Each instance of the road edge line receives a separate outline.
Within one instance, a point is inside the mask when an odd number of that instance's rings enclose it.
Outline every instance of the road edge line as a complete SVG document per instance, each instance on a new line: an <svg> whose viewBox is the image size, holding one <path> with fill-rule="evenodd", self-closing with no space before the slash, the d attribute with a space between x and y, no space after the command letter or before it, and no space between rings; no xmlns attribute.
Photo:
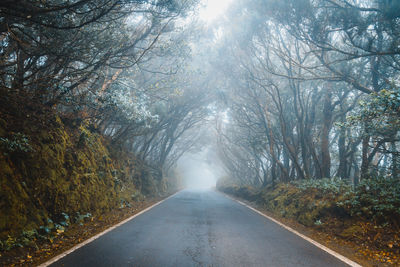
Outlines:
<svg viewBox="0 0 400 267"><path fill-rule="evenodd" d="M69 254L82 247L92 242L102 236L113 230L137 217L142 214L157 206L170 198L171 198L183 190L181 190L177 192L160 201L135 214L128 218L112 226L101 232L82 242L76 245L64 252L58 255L39 265L36 267L46 267L54 263L63 258Z"/></svg>
<svg viewBox="0 0 400 267"><path fill-rule="evenodd" d="M292 233L298 236L307 241L315 246L340 260L345 263L353 267L361 267L363 266L359 264L338 253L331 249L306 236L297 231L290 227L271 217L252 207L245 203L230 196L225 193L218 191L224 195L228 198L248 208L262 216L277 224Z"/></svg>

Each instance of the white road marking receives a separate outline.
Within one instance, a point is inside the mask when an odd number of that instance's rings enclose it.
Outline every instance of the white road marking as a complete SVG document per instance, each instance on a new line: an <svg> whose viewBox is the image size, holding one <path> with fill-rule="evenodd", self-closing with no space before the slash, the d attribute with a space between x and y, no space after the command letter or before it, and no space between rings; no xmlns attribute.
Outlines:
<svg viewBox="0 0 400 267"><path fill-rule="evenodd" d="M351 260L340 254L325 246L306 236L293 229L286 225L267 215L244 203L224 193L221 194L225 195L227 198L231 199L248 208L262 216L270 220L289 231L293 233L321 249L340 260L345 263L353 267L361 267L363 266Z"/></svg>
<svg viewBox="0 0 400 267"><path fill-rule="evenodd" d="M109 232L122 225L133 219L138 216L146 212L165 201L179 193L181 191L178 191L172 195L158 202L130 217L120 222L98 234L80 243L68 250L51 259L40 265L37 266L40 267L46 267L56 262L69 254L82 247L95 240Z"/></svg>

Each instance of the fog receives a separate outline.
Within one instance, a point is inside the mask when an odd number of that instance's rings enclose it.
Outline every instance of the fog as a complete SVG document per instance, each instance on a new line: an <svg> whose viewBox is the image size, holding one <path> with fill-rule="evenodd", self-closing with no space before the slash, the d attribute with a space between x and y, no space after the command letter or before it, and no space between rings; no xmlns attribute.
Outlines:
<svg viewBox="0 0 400 267"><path fill-rule="evenodd" d="M178 161L177 166L177 170L182 179L182 186L186 188L195 189L201 189L214 188L218 179L225 174L219 164L218 160L215 156L215 151L209 147L207 147L201 151L194 153L187 153Z"/></svg>
<svg viewBox="0 0 400 267"><path fill-rule="evenodd" d="M294 180L339 177L356 183L372 174L381 177L400 177L400 122L399 118L400 80L400 30L400 1L354 0L277 1L269 0L123 1L109 9L109 5L120 0L100 1L89 0L79 5L49 4L64 1L26 1L37 7L37 16L30 10L14 19L14 9L19 5L7 0L7 8L10 16L2 21L12 23L1 29L0 50L2 67L0 89L16 98L4 102L26 103L53 108L60 117L87 123L112 143L130 152L158 175L170 177L177 171L186 187L213 187L221 176L237 183L259 187ZM12 151L16 145L11 137L2 137ZM70 8L75 10L76 18L69 13Z"/></svg>

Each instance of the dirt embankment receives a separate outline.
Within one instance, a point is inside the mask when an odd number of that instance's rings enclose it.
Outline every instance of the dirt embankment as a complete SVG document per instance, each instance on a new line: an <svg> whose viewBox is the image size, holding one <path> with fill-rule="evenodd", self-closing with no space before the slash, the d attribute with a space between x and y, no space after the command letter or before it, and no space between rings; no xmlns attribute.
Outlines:
<svg viewBox="0 0 400 267"><path fill-rule="evenodd" d="M115 147L98 133L96 127L85 122L63 119L56 115L32 116L20 113L16 116L0 113L0 202L0 263L13 251L28 247L38 249L44 241L50 244L60 235L65 233L74 225L80 225L90 221L95 221L105 214L124 208L128 209L142 202L147 197L161 196L167 192L168 185L165 179L153 176L151 171L144 163L139 161L131 154Z"/></svg>

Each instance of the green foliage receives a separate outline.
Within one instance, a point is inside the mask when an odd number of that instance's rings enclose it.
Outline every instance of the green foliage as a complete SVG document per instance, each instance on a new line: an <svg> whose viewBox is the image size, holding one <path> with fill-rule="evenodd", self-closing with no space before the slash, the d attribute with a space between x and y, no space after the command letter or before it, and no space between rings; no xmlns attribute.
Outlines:
<svg viewBox="0 0 400 267"><path fill-rule="evenodd" d="M141 201L145 198L141 193L140 191L136 191L131 194L131 199L134 201Z"/></svg>
<svg viewBox="0 0 400 267"><path fill-rule="evenodd" d="M259 201L266 209L287 218L292 218L304 225L311 226L318 225L322 220L326 214L335 214L338 212L333 207L333 201L336 197L336 194L330 194L325 191L317 189L313 186L304 187L302 189L290 183L286 184L282 183L277 185L274 187L268 187L263 189L260 195L261 197Z"/></svg>
<svg viewBox="0 0 400 267"><path fill-rule="evenodd" d="M29 138L24 134L19 132L13 134L8 138L4 137L0 137L0 146L4 152L3 151L4 156L12 153L24 152L26 153L34 151L29 142Z"/></svg>
<svg viewBox="0 0 400 267"><path fill-rule="evenodd" d="M63 216L64 220L60 222L60 226L61 225L65 227L69 226L70 224L70 219L68 215L69 214L67 214L63 212L62 213L61 215Z"/></svg>
<svg viewBox="0 0 400 267"><path fill-rule="evenodd" d="M257 201L259 197L259 190L256 189L250 186L227 185L217 185L218 189L219 190L228 194L232 195L251 201Z"/></svg>
<svg viewBox="0 0 400 267"><path fill-rule="evenodd" d="M0 251L7 251L13 248L17 247L32 246L36 246L35 241L39 238L44 238L44 236L40 235L38 231L36 230L23 230L19 237L15 237L7 236L9 237L5 240L0 240Z"/></svg>
<svg viewBox="0 0 400 267"><path fill-rule="evenodd" d="M363 179L355 189L346 181L338 179L305 180L293 182L296 187L304 191L310 189L317 189L327 194L332 193L337 195L336 206L343 209L351 216L359 216L383 224L400 221L400 184L397 179L381 178Z"/></svg>
<svg viewBox="0 0 400 267"><path fill-rule="evenodd" d="M8 238L6 240L2 241L0 241L0 244L1 250L5 250L5 251L9 250L14 247L18 245L17 239L10 236L8 236Z"/></svg>
<svg viewBox="0 0 400 267"><path fill-rule="evenodd" d="M317 226L319 226L323 225L323 223L320 219L318 219L313 223Z"/></svg>
<svg viewBox="0 0 400 267"><path fill-rule="evenodd" d="M346 200L338 202L337 205L346 208L352 216L360 216L377 221L378 223L383 224L394 222L400 222L400 184L398 180L385 178L376 178L374 179L366 179L361 182L353 194L349 196Z"/></svg>
<svg viewBox="0 0 400 267"><path fill-rule="evenodd" d="M24 230L21 235L19 239L21 243L23 246L30 245L37 239L39 235L38 234L37 230L33 229L35 230Z"/></svg>
<svg viewBox="0 0 400 267"><path fill-rule="evenodd" d="M337 194L352 191L352 187L348 182L348 181L337 178L330 179L328 178L324 178L322 179L313 179L301 180L292 182L293 185L302 190L306 190L312 188L321 190L325 192L329 192Z"/></svg>
<svg viewBox="0 0 400 267"><path fill-rule="evenodd" d="M337 179L314 179L297 181L287 184L279 184L274 187L267 187L258 192L248 186L244 186L220 184L218 189L226 193L252 201L257 201L270 211L285 217L293 218L305 225L313 225L322 226L326 216L330 217L332 216L340 219L347 218L353 218L372 221L383 227L389 225L399 225L400 221L400 184L398 180L385 178L380 178L368 179L362 180L358 186L354 188L345 180Z"/></svg>
<svg viewBox="0 0 400 267"><path fill-rule="evenodd" d="M69 226L69 216L63 212L62 214L65 220L58 223L54 223L49 217L47 220L47 224L39 227L39 229L27 230L23 230L19 236L15 237L8 236L7 240L0 240L0 251L7 251L13 248L18 247L33 246L37 247L35 241L39 239L44 240L53 240L55 236L65 231L66 227Z"/></svg>
<svg viewBox="0 0 400 267"><path fill-rule="evenodd" d="M386 137L392 137L397 133L400 128L400 89L395 88L390 90L382 90L379 92L366 96L364 100L359 102L361 109L360 113L349 117L348 120L352 125L361 124L366 132L371 135Z"/></svg>
<svg viewBox="0 0 400 267"><path fill-rule="evenodd" d="M51 229L53 228L52 226L48 227L50 226L40 226L40 228L39 228L41 233L45 234L49 234L51 233Z"/></svg>
<svg viewBox="0 0 400 267"><path fill-rule="evenodd" d="M131 207L131 203L130 205L129 201L127 201L124 199L120 199L120 204L119 208L122 209L127 207Z"/></svg>
<svg viewBox="0 0 400 267"><path fill-rule="evenodd" d="M6 251L16 247L34 246L36 247L35 241L39 239L53 241L54 237L64 232L69 225L71 224L69 215L63 212L62 211L60 222L56 223L51 219L47 217L46 224L41 226L37 229L29 230L23 230L19 236L13 237L9 235L7 239L3 240L0 240L0 251ZM82 225L82 222L91 217L91 213L81 214L77 212L74 218L74 222Z"/></svg>
<svg viewBox="0 0 400 267"><path fill-rule="evenodd" d="M91 213L81 214L78 212L77 212L75 217L74 219L75 223L77 223L81 225L83 225L83 222L87 219L93 216L92 215Z"/></svg>

